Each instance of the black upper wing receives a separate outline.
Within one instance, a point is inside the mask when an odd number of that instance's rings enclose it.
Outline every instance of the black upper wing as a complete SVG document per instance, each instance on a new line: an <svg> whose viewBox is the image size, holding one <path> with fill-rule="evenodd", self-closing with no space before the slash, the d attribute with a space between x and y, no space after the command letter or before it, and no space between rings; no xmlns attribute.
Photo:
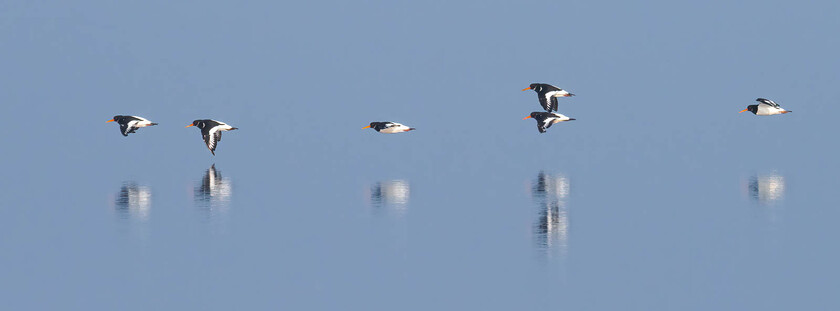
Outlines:
<svg viewBox="0 0 840 311"><path fill-rule="evenodd" d="M126 123L119 123L120 129L120 133L124 136L128 136L128 133L130 133L128 124Z"/></svg>
<svg viewBox="0 0 840 311"><path fill-rule="evenodd" d="M547 117L543 114L548 114L546 113L539 113L533 117L537 123L537 126L540 133L545 133L547 128L551 125L550 124L546 125Z"/></svg>
<svg viewBox="0 0 840 311"><path fill-rule="evenodd" d="M560 91L561 89L549 84L538 84L536 91L541 105L543 109L549 112L553 111L557 111L558 107L558 103L557 98L549 96L549 92Z"/></svg>
<svg viewBox="0 0 840 311"><path fill-rule="evenodd" d="M776 108L780 108L780 106L778 104L771 100L763 98L758 98L755 100L763 104L766 104L772 107Z"/></svg>
<svg viewBox="0 0 840 311"><path fill-rule="evenodd" d="M217 144L221 139L222 134L220 130L212 131L212 128L206 128L202 130L202 137L206 145L213 155L215 155L215 151Z"/></svg>
<svg viewBox="0 0 840 311"><path fill-rule="evenodd" d="M214 152L218 144L218 143L221 139L222 135L222 131L218 131L218 130L214 133L213 138L211 141L212 145L207 146L211 148L211 151L214 155Z"/></svg>

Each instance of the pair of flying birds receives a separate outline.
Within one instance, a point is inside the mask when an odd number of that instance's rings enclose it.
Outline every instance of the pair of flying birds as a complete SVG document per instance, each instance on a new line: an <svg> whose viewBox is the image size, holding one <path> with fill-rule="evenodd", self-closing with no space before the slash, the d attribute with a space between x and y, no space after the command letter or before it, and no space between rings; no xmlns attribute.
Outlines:
<svg viewBox="0 0 840 311"><path fill-rule="evenodd" d="M550 126L557 123L566 121L577 120L561 114L552 112L558 110L558 98L565 97L575 96L574 94L552 85L543 83L532 83L528 88L522 89L522 91L533 90L537 93L538 98L541 105L547 112L533 112L527 117L522 119L534 118L537 122L537 127L540 133L545 133Z"/></svg>
<svg viewBox="0 0 840 311"><path fill-rule="evenodd" d="M207 147L213 155L218 143L221 139L222 131L227 131L239 129L220 121L204 119L194 120L188 127L197 126L201 131L202 137ZM144 127L158 125L144 118L136 116L129 116L117 115L106 122L117 122L120 127L120 131L123 136L128 136L128 134L133 133L137 130Z"/></svg>

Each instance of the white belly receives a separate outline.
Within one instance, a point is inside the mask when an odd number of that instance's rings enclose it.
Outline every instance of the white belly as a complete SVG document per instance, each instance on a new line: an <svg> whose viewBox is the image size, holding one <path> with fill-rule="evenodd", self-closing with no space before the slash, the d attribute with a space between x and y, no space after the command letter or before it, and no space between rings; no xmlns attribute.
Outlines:
<svg viewBox="0 0 840 311"><path fill-rule="evenodd" d="M757 110L756 115L772 115L781 114L786 111L785 110L781 108L777 108L765 105L759 105L758 109Z"/></svg>
<svg viewBox="0 0 840 311"><path fill-rule="evenodd" d="M396 126L390 127L380 130L381 133L399 133L407 131L411 128L408 127L403 125L398 125Z"/></svg>

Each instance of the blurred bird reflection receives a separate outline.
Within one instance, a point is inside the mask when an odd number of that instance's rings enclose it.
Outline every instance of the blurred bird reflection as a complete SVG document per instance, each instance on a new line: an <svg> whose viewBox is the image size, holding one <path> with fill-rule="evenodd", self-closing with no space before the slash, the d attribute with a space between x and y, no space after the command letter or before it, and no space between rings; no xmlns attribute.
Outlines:
<svg viewBox="0 0 840 311"><path fill-rule="evenodd" d="M208 219L217 218L226 214L229 207L230 198L232 193L232 185L230 180L223 178L220 171L215 168L215 163L205 172L200 184L195 188L194 195L194 200L196 205L207 214Z"/></svg>
<svg viewBox="0 0 840 311"><path fill-rule="evenodd" d="M410 186L408 181L402 180L390 180L392 181L376 182L370 188L370 203L375 213L390 213L400 217L406 213L410 195Z"/></svg>
<svg viewBox="0 0 840 311"><path fill-rule="evenodd" d="M126 219L144 221L148 220L150 212L151 202L151 191L148 187L140 186L133 182L125 182L116 196L115 204L115 208L121 219Z"/></svg>
<svg viewBox="0 0 840 311"><path fill-rule="evenodd" d="M768 204L783 200L785 188L785 180L783 176L773 173L772 174L758 175L753 175L750 179L748 189L751 197L755 200L762 204Z"/></svg>
<svg viewBox="0 0 840 311"><path fill-rule="evenodd" d="M568 212L566 206L566 199L569 194L569 181L565 176L559 175L552 175L540 172L532 185L532 196L538 207L539 211L538 219L533 228L534 235L538 248L544 252L549 257L555 254L565 256L568 250L568 239L569 221Z"/></svg>

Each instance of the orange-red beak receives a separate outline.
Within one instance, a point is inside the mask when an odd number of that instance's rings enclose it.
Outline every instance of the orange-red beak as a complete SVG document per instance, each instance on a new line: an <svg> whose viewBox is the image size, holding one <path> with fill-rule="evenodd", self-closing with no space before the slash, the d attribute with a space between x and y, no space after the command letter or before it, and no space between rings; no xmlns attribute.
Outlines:
<svg viewBox="0 0 840 311"><path fill-rule="evenodd" d="M741 113L749 110L747 109L743 109L743 110L738 113Z"/></svg>
<svg viewBox="0 0 840 311"><path fill-rule="evenodd" d="M195 125L191 124L185 127L186 128L187 128Z"/></svg>
<svg viewBox="0 0 840 311"><path fill-rule="evenodd" d="M525 120L529 118L531 118L531 116L528 116L522 119Z"/></svg>
<svg viewBox="0 0 840 311"><path fill-rule="evenodd" d="M106 121L106 123L116 121L113 119Z"/></svg>
<svg viewBox="0 0 840 311"><path fill-rule="evenodd" d="M365 129L370 128L370 125L366 126L361 129Z"/></svg>
<svg viewBox="0 0 840 311"><path fill-rule="evenodd" d="M529 88L522 89L522 91L530 90L531 88L532 87L527 87Z"/></svg>

